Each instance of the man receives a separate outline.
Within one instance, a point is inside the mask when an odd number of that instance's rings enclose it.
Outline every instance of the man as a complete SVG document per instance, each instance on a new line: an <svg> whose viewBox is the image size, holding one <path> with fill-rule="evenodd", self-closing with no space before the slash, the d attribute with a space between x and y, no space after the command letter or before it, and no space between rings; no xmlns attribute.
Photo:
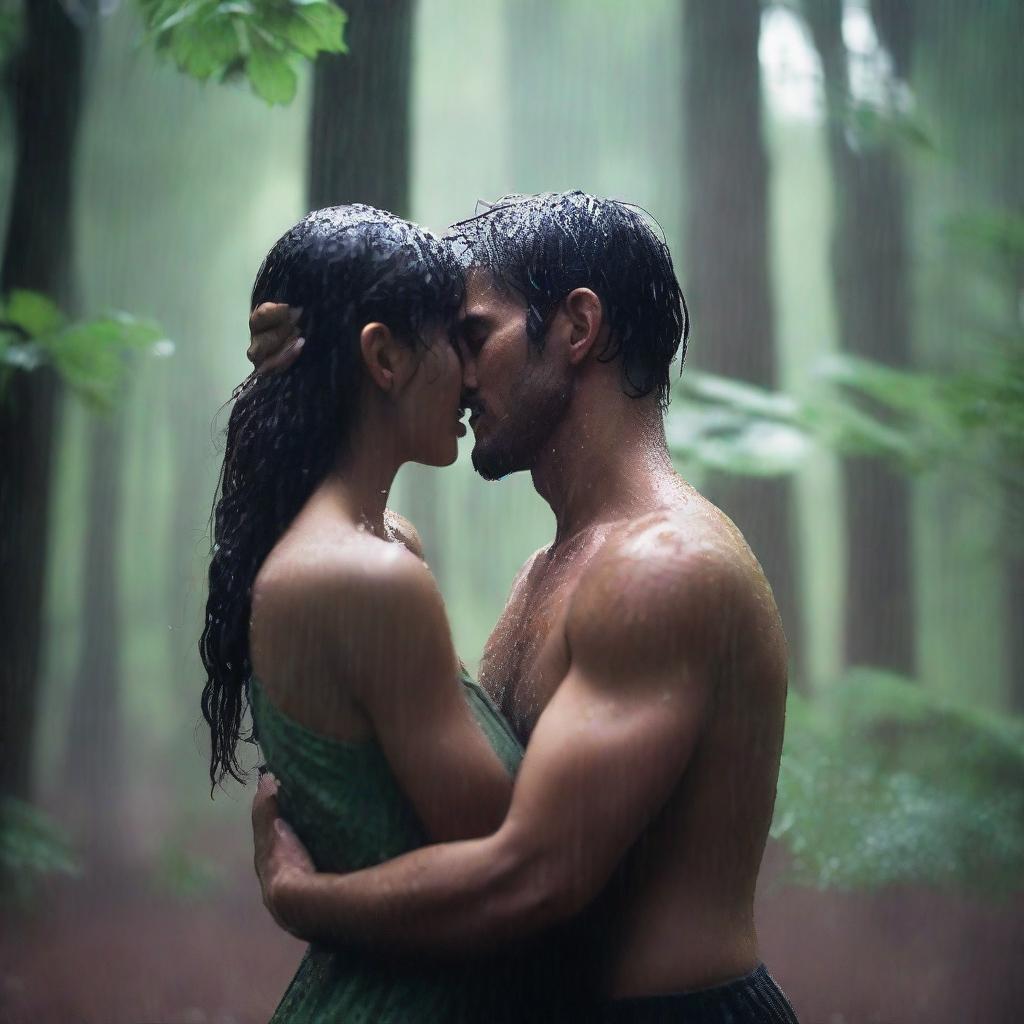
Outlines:
<svg viewBox="0 0 1024 1024"><path fill-rule="evenodd" d="M456 956L494 949L570 920L600 897L587 949L608 1020L793 1021L792 1011L759 960L753 913L755 883L772 813L782 740L787 671L784 635L768 583L734 524L674 472L662 424L672 359L687 333L686 311L667 249L636 209L576 192L504 199L450 233L467 266L467 291L459 325L466 403L475 437L473 466L488 480L526 469L556 517L556 537L524 565L482 659L481 681L527 746L505 823L488 838L424 848L376 867L346 875L319 874L277 814L272 782L262 783L253 808L258 868L267 905L283 925L302 937L390 952ZM287 363L299 349L279 308L254 313L252 357L265 368Z"/></svg>

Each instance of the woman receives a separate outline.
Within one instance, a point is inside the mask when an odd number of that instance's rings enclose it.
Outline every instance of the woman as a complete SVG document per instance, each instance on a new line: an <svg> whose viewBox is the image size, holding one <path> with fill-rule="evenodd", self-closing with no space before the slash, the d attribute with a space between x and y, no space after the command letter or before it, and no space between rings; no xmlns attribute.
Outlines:
<svg viewBox="0 0 1024 1024"><path fill-rule="evenodd" d="M462 369L449 335L461 300L461 277L443 242L417 227L370 207L355 205L316 211L281 237L265 260L254 283L252 305L279 300L300 311L304 355L286 373L250 378L235 395L216 510L206 625L199 648L208 674L202 704L212 737L211 781L244 776L236 754L246 705L267 764L279 780L281 806L321 870L347 871L378 862L425 843L484 835L499 826L507 809L521 747L482 691L460 673L439 591L423 561L414 530L385 507L395 473L408 460L441 467L456 458ZM314 946L308 952L273 1018L274 1022L523 1020L556 1015L552 957L453 968L390 962Z"/></svg>

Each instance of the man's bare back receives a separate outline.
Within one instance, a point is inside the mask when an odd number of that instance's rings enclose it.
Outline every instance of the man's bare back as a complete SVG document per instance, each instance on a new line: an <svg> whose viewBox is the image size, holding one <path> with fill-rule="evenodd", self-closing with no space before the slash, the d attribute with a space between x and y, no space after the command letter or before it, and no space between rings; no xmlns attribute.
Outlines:
<svg viewBox="0 0 1024 1024"><path fill-rule="evenodd" d="M480 680L526 745L539 716L570 669L572 654L566 635L566 621L580 577L607 548L629 546L635 559L656 559L667 545L729 560L749 583L750 601L742 608L720 608L720 615L734 619L735 641L716 670L715 693L697 747L669 799L622 864L605 910L612 929L610 993L617 995L696 988L748 972L758 961L753 915L754 889L772 812L783 731L786 660L785 640L771 591L754 556L729 518L678 477L637 501L635 516L601 523L533 555L515 580L507 605L486 646L480 669Z"/></svg>

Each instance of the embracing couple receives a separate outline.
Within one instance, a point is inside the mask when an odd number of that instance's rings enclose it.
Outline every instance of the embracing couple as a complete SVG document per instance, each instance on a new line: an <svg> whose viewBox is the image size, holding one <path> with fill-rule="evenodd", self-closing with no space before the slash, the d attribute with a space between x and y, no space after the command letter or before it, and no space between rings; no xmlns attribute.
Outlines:
<svg viewBox="0 0 1024 1024"><path fill-rule="evenodd" d="M314 212L280 238L260 268L252 294L253 376L235 393L216 514L203 654L207 677L202 706L212 734L212 779L242 774L236 755L247 707L266 766L253 807L257 866L266 905L281 926L312 943L273 1018L274 1024L552 1021L793 1022L794 1013L759 958L753 915L755 884L772 813L783 733L788 653L770 586L735 525L674 471L663 425L672 362L688 332L687 312L667 247L631 205L572 192L505 198L439 237L382 211L354 204ZM406 461L441 467L454 462L465 409L475 436L472 465L488 481L525 469L555 515L555 538L525 563L483 655L478 684L460 666L439 592L412 525L386 508L394 476Z"/></svg>

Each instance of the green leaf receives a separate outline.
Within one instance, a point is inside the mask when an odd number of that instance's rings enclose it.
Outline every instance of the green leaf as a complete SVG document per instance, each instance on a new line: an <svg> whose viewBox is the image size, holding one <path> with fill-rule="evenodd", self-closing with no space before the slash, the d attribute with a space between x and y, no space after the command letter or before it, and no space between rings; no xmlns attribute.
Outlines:
<svg viewBox="0 0 1024 1024"><path fill-rule="evenodd" d="M8 296L4 306L2 319L19 327L31 337L47 334L60 329L64 322L64 317L55 303L48 297L38 292L23 290L13 290Z"/></svg>
<svg viewBox="0 0 1024 1024"><path fill-rule="evenodd" d="M170 33L172 29L185 22L204 6L208 6L210 0L191 0L191 2L183 3L169 3L160 5L153 13L152 31L156 34L161 35Z"/></svg>
<svg viewBox="0 0 1024 1024"><path fill-rule="evenodd" d="M802 466L814 447L810 436L798 427L778 421L747 416L724 408L710 408L697 406L673 414L666 423L666 434L670 449L677 458L694 461L710 469L745 476L771 477L791 474Z"/></svg>
<svg viewBox="0 0 1024 1024"><path fill-rule="evenodd" d="M184 25L176 32L170 49L173 57L181 70L200 80L205 80L237 57L241 46L238 34L231 19L208 16L203 20Z"/></svg>
<svg viewBox="0 0 1024 1024"><path fill-rule="evenodd" d="M296 20L304 23L303 33L307 31L312 32L320 51L331 53L348 53L348 47L343 35L347 22L347 14L333 3L322 1L302 4L296 12Z"/></svg>
<svg viewBox="0 0 1024 1024"><path fill-rule="evenodd" d="M893 409L925 419L942 418L943 406L938 394L935 378L919 372L897 369L873 361L844 354L834 354L820 359L815 368L816 375L833 383L851 388Z"/></svg>
<svg viewBox="0 0 1024 1024"><path fill-rule="evenodd" d="M124 358L128 353L152 346L162 339L162 333L156 325L123 314L75 324L46 339L45 348L52 364L65 383L81 398L97 409L106 410L112 407L126 370Z"/></svg>
<svg viewBox="0 0 1024 1024"><path fill-rule="evenodd" d="M258 39L254 39L247 66L248 75L255 91L269 104L287 104L293 99L297 88L297 76L289 64L287 57Z"/></svg>
<svg viewBox="0 0 1024 1024"><path fill-rule="evenodd" d="M933 154L938 153L938 148L929 130L913 112L886 105L860 102L847 104L835 113L848 130L857 138L861 145L872 146L895 144Z"/></svg>
<svg viewBox="0 0 1024 1024"><path fill-rule="evenodd" d="M751 384L733 379L708 373L690 372L681 380L677 390L684 398L691 397L701 401L724 405L754 416L791 421L799 416L800 408L799 403L789 395L769 391Z"/></svg>
<svg viewBox="0 0 1024 1024"><path fill-rule="evenodd" d="M345 53L347 49L344 39L346 14L327 0L138 0L147 30L146 39L157 51L168 53L181 71L202 81L212 77L224 81L246 73L255 93L272 105L289 103L297 91L297 76L291 62L298 56L312 61L320 53Z"/></svg>

